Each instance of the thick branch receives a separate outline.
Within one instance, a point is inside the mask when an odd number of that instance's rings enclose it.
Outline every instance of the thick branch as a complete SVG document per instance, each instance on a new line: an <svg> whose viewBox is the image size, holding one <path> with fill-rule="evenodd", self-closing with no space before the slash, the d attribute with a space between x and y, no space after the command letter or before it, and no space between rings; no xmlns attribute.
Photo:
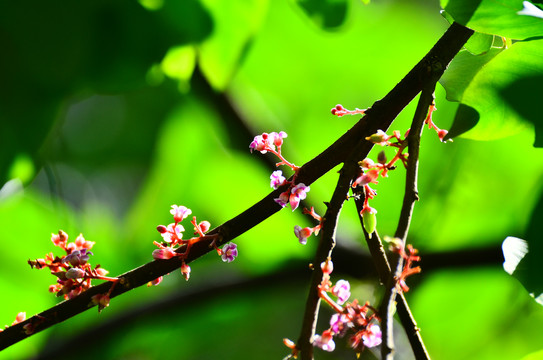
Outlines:
<svg viewBox="0 0 543 360"><path fill-rule="evenodd" d="M300 170L297 181L309 185L337 165L344 161L359 141L367 134L375 133L379 129L387 129L398 114L421 90L429 81L427 63L427 59L434 59L444 69L471 35L473 31L455 23L447 31L431 50L385 98L375 104L367 113L364 121L360 121L322 153L304 165ZM87 310L91 307L91 299L92 295L108 293L111 283L104 283L90 289L73 299L62 302L51 308L20 323L5 329L0 335L0 350L5 348L25 338ZM230 241L258 224L282 208L273 201L286 189L279 188L242 213L210 232L212 234L220 234L221 238L217 245ZM179 268L182 262L178 259L154 261L120 275L121 281L111 293L111 298L115 297ZM193 245L186 261L188 263L213 250L209 245L209 241L201 241ZM34 333L26 334L23 328L28 323L34 324ZM363 150L367 153L372 148L369 142Z"/></svg>

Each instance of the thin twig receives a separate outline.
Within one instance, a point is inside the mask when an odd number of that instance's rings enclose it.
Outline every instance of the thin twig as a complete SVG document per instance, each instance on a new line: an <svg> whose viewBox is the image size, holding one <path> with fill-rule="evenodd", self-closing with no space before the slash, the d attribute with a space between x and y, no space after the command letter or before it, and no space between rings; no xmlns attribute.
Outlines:
<svg viewBox="0 0 543 360"><path fill-rule="evenodd" d="M396 232L395 237L399 238L405 243L415 203L418 199L417 183L420 143L423 126L430 106L434 100L434 96L435 82L425 87L422 91L415 113L414 118L407 139L409 153L406 174L406 182L405 191L400 218ZM404 263L402 256L394 256L392 263L396 264L394 271L389 278L386 284L386 289L380 309L380 313L382 317L382 336L383 342L381 346L382 359L392 360L394 355L393 324L393 316L396 311L397 280L402 272ZM436 83L439 78L435 78Z"/></svg>
<svg viewBox="0 0 543 360"><path fill-rule="evenodd" d="M365 152L366 147L364 142L360 142L344 165L340 172L339 179L323 219L322 231L313 266L313 272L306 304L301 332L297 344L302 360L309 360L313 359L313 350L312 339L315 334L315 330L318 314L320 299L318 292L318 288L323 279L323 273L320 264L330 258L336 242L335 236L339 214L344 202L347 200L352 180L359 169L358 160Z"/></svg>
<svg viewBox="0 0 543 360"><path fill-rule="evenodd" d="M394 88L387 96L378 102L366 113L365 120L357 123L346 133L319 155L305 164L298 173L297 181L309 185L347 158L352 150L364 135L374 133L379 129L387 129L399 113L422 89L430 81L427 77L427 59L433 58L445 68L474 31L454 22L447 31L430 51ZM105 294L110 290L111 284L106 282L91 288L73 299L61 302L55 306L6 329L0 333L0 350L91 308L91 297L97 294ZM281 209L274 201L284 189L280 187L242 213L210 232L210 234L220 234L219 246L241 235ZM155 260L118 276L121 280L109 296L113 298L181 267L182 263L180 259L174 258L169 260ZM213 250L209 245L209 241L201 241L193 245L185 262L189 263ZM29 334L23 329L26 324L33 324L33 332ZM371 143L364 148L366 155L371 149Z"/></svg>

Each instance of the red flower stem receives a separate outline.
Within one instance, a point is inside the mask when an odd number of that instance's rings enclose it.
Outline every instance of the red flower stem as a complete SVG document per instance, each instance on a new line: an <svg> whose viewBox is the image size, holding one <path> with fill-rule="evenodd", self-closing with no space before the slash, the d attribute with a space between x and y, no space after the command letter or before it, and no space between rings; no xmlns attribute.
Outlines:
<svg viewBox="0 0 543 360"><path fill-rule="evenodd" d="M338 304L330 298L327 292L321 289L320 288L319 293L320 298L327 302L337 313L343 313L344 309L343 307Z"/></svg>

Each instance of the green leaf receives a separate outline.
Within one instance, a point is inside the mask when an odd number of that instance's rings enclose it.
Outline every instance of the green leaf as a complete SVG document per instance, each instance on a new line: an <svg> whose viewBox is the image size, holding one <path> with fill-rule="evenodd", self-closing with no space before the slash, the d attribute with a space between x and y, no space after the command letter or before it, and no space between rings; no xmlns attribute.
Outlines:
<svg viewBox="0 0 543 360"><path fill-rule="evenodd" d="M485 34L476 32L470 38L465 45L464 48L474 55L478 55L486 53L490 50L493 44L494 40L494 35Z"/></svg>
<svg viewBox="0 0 543 360"><path fill-rule="evenodd" d="M453 60L439 82L445 89L447 93L447 100L460 102L465 91L479 71L481 71L485 65L503 50L499 48L491 48L489 51L481 55L475 55L466 50L462 50Z"/></svg>
<svg viewBox="0 0 543 360"><path fill-rule="evenodd" d="M543 81L543 74L524 78L515 81L501 91L501 95L508 104L518 113L524 118L530 122L533 123L536 135L534 145L536 147L543 147L543 120L541 114L541 93Z"/></svg>
<svg viewBox="0 0 543 360"><path fill-rule="evenodd" d="M453 123L444 140L451 139L460 135L470 130L475 127L480 117L478 112L473 108L464 104L460 104L455 115Z"/></svg>
<svg viewBox="0 0 543 360"><path fill-rule="evenodd" d="M333 29L342 25L345 21L347 10L347 0L298 0L297 2L300 7L305 11L307 15L316 25L325 29Z"/></svg>
<svg viewBox="0 0 543 360"><path fill-rule="evenodd" d="M537 82L543 74L543 39L523 42L517 42L506 50L492 49L486 55L474 56L464 51L454 61L441 82L447 90L447 99L457 101L476 110L480 116L479 122L473 129L462 136L479 140L488 140L500 138L516 134L528 128L530 121L536 125L540 122L537 96L539 87ZM462 120L462 115L456 117Z"/></svg>
<svg viewBox="0 0 543 360"><path fill-rule="evenodd" d="M515 39L525 39L538 36L543 36L543 20L532 16L520 15L517 13L523 9L523 0L441 0L441 5L448 14L453 17L455 21L472 29L478 32L497 35Z"/></svg>

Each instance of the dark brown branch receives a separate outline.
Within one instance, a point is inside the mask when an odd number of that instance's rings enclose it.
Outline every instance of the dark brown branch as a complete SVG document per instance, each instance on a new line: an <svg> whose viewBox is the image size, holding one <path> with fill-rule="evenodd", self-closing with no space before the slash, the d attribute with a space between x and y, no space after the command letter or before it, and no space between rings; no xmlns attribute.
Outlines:
<svg viewBox="0 0 543 360"><path fill-rule="evenodd" d="M430 51L385 98L379 101L368 111L365 120L358 123L318 156L306 163L300 170L297 180L308 185L312 183L331 169L345 160L359 141L367 134L375 133L379 129L387 129L398 114L421 90L429 82L427 60L434 59L444 69L471 35L473 31L455 23L447 31ZM104 283L90 289L73 299L64 301L49 309L7 329L0 333L0 350L5 348L53 325L87 310L91 307L91 296L98 294L106 294L111 287L111 283ZM258 224L281 209L273 200L285 189L279 188L242 213L211 231L211 234L220 234L221 238L217 245L230 241ZM179 268L182 264L178 258L151 262L120 275L121 281L111 293L111 298L115 297ZM209 245L209 241L202 241L193 245L186 261L188 263L213 250ZM34 324L35 328L33 334L26 334L23 327L30 323ZM368 144L364 151L369 152L372 144Z"/></svg>

